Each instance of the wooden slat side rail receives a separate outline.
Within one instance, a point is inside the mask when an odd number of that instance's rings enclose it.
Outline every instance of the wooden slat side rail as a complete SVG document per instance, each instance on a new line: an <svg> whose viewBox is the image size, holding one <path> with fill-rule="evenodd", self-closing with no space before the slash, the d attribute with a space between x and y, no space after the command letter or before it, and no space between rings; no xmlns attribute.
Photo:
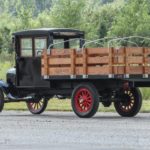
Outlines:
<svg viewBox="0 0 150 150"><path fill-rule="evenodd" d="M115 56L117 57L113 57L113 65L117 65L116 64L118 65L125 64L125 60L124 62L125 58L125 56Z"/></svg>
<svg viewBox="0 0 150 150"><path fill-rule="evenodd" d="M87 48L87 54L86 52L87 57L86 62L87 60L87 74L90 75L107 75L112 74L112 65L111 67L110 62L112 62L112 59L110 49L106 48ZM84 55L83 57L83 61L85 59ZM85 67L82 68L85 69Z"/></svg>
<svg viewBox="0 0 150 150"><path fill-rule="evenodd" d="M141 66L126 66L127 75L128 74L143 74L143 67Z"/></svg>
<svg viewBox="0 0 150 150"><path fill-rule="evenodd" d="M112 66L113 64L113 73L117 75L117 74L121 75L119 74L125 74L125 58L124 47L120 47L122 48L116 49L114 48L112 55L112 60L113 62Z"/></svg>
<svg viewBox="0 0 150 150"><path fill-rule="evenodd" d="M145 55L144 59L146 60L144 60L145 64L144 70L145 72L143 73L148 74L150 74L150 48L144 48Z"/></svg>
<svg viewBox="0 0 150 150"><path fill-rule="evenodd" d="M75 64L76 65L83 65L83 57L77 57L76 55Z"/></svg>
<svg viewBox="0 0 150 150"><path fill-rule="evenodd" d="M145 48L145 62L146 66L150 64L150 48Z"/></svg>
<svg viewBox="0 0 150 150"><path fill-rule="evenodd" d="M41 61L41 75L44 76L44 59L42 54Z"/></svg>
<svg viewBox="0 0 150 150"><path fill-rule="evenodd" d="M44 64L44 58L42 54L41 59L41 65L43 68Z"/></svg>
<svg viewBox="0 0 150 150"><path fill-rule="evenodd" d="M116 49L114 47L113 56L112 54L113 60L113 65L114 65L118 64L116 65L125 64L125 58L124 47L120 47L122 48Z"/></svg>
<svg viewBox="0 0 150 150"><path fill-rule="evenodd" d="M143 58L144 54L143 52L143 48L126 48L126 74L143 74Z"/></svg>
<svg viewBox="0 0 150 150"><path fill-rule="evenodd" d="M54 58L50 57L48 61L49 65L61 65L59 64L64 65L70 65L71 63L71 59L69 58Z"/></svg>
<svg viewBox="0 0 150 150"><path fill-rule="evenodd" d="M150 57L145 57L145 63L146 67L148 65L150 65Z"/></svg>
<svg viewBox="0 0 150 150"><path fill-rule="evenodd" d="M139 55L143 55L143 48L141 47L133 47L135 48L131 47L127 47L126 50L126 56L130 56L134 55L135 56Z"/></svg>
<svg viewBox="0 0 150 150"><path fill-rule="evenodd" d="M50 77L52 75L71 75L71 71L70 67L49 67L49 73Z"/></svg>
<svg viewBox="0 0 150 150"><path fill-rule="evenodd" d="M94 55L92 54L103 55L109 55L109 48L87 48L87 51L88 55Z"/></svg>
<svg viewBox="0 0 150 150"><path fill-rule="evenodd" d="M124 46L123 48L117 49L114 48L114 50L112 54L112 56L115 60L116 57L117 61L119 58L123 58L124 59L125 56L124 51ZM124 62L125 61L123 61L123 62ZM118 62L118 63L119 63L120 62Z"/></svg>
<svg viewBox="0 0 150 150"><path fill-rule="evenodd" d="M42 52L43 58L44 66L42 70L42 75L48 75L48 61L47 56L48 58L47 51L48 50L43 50L43 54Z"/></svg>
<svg viewBox="0 0 150 150"><path fill-rule="evenodd" d="M124 46L123 53L125 57L124 58L124 64L126 65L127 64L126 59L126 48ZM124 74L127 74L127 69L128 68L124 67Z"/></svg>
<svg viewBox="0 0 150 150"><path fill-rule="evenodd" d="M112 55L114 51L114 48L111 48L108 50L109 54L109 73L107 74L113 74L113 59Z"/></svg>
<svg viewBox="0 0 150 150"><path fill-rule="evenodd" d="M109 65L105 65L103 66L88 66L88 72L87 70L88 75L109 75L110 73L110 66Z"/></svg>
<svg viewBox="0 0 150 150"><path fill-rule="evenodd" d="M150 48L145 48L145 53L146 55L150 55Z"/></svg>
<svg viewBox="0 0 150 150"><path fill-rule="evenodd" d="M51 49L50 55L53 56L63 56L70 55L70 51L74 50L72 49Z"/></svg>
<svg viewBox="0 0 150 150"><path fill-rule="evenodd" d="M109 56L105 56L101 57L100 56L92 57L89 56L87 59L87 63L90 64L94 65L95 64L109 64L109 59L110 57Z"/></svg>
<svg viewBox="0 0 150 150"><path fill-rule="evenodd" d="M136 75L141 74L150 74L150 48L136 48L123 47L118 49L113 48L107 49L109 48L87 48L80 52L76 52L76 50L74 49L52 49L51 53L52 54L48 55L46 50L43 51L41 59L41 72L43 76L46 75L50 75L48 76L55 75L105 75L114 74L118 75L123 74L132 74Z"/></svg>
<svg viewBox="0 0 150 150"><path fill-rule="evenodd" d="M145 74L150 74L150 66L145 66Z"/></svg>
<svg viewBox="0 0 150 150"><path fill-rule="evenodd" d="M80 67L76 66L75 69L76 75L83 75L83 67Z"/></svg>
<svg viewBox="0 0 150 150"><path fill-rule="evenodd" d="M123 56L124 54L124 47L120 47L122 48L117 49L119 48L114 48L114 50L113 55L116 56L116 55L119 56Z"/></svg>
<svg viewBox="0 0 150 150"><path fill-rule="evenodd" d="M83 75L87 75L87 55L88 57L87 53L87 49L84 49L83 52Z"/></svg>
<svg viewBox="0 0 150 150"><path fill-rule="evenodd" d="M143 56L128 56L126 59L126 61L130 64L143 64L144 62L143 63L143 58L144 54Z"/></svg>
<svg viewBox="0 0 150 150"><path fill-rule="evenodd" d="M75 49L74 49L71 51L70 52L71 65L71 75L75 75L76 74L75 70L76 72L75 67L75 61L76 57L75 53Z"/></svg>
<svg viewBox="0 0 150 150"><path fill-rule="evenodd" d="M125 66L113 66L113 71L115 75L119 75L124 74L124 70Z"/></svg>
<svg viewBox="0 0 150 150"><path fill-rule="evenodd" d="M143 46L143 59L142 57L143 65L143 74L146 74L146 67L145 69L146 64L145 53L145 48Z"/></svg>

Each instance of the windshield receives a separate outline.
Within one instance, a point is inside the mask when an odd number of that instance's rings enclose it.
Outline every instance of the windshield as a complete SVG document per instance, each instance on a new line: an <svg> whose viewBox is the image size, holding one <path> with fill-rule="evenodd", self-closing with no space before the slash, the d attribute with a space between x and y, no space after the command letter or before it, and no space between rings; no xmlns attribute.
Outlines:
<svg viewBox="0 0 150 150"><path fill-rule="evenodd" d="M80 38L75 38L71 39L53 39L53 45L54 43L53 48L57 48L61 49L66 48L80 48Z"/></svg>

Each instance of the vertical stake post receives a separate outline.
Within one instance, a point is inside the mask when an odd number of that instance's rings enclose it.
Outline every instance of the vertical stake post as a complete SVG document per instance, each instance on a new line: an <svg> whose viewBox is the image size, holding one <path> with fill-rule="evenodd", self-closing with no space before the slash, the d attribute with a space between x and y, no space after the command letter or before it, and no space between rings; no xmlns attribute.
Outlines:
<svg viewBox="0 0 150 150"><path fill-rule="evenodd" d="M87 48L83 49L83 75L85 75L86 76L88 72L87 67L87 57L88 57L87 53L87 49L85 49Z"/></svg>
<svg viewBox="0 0 150 150"><path fill-rule="evenodd" d="M70 55L71 63L71 75L74 76L76 74L75 67L76 54L75 49L71 49Z"/></svg>

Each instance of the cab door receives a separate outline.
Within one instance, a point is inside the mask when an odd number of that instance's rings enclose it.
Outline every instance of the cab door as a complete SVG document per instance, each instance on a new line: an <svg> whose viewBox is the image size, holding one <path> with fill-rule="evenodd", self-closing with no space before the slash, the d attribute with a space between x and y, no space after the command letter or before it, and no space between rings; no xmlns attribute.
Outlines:
<svg viewBox="0 0 150 150"><path fill-rule="evenodd" d="M19 42L20 43L19 50L19 54L16 58L17 68L17 85L21 87L49 87L49 82L45 81L41 78L41 53L43 48L47 48L47 37L21 37Z"/></svg>

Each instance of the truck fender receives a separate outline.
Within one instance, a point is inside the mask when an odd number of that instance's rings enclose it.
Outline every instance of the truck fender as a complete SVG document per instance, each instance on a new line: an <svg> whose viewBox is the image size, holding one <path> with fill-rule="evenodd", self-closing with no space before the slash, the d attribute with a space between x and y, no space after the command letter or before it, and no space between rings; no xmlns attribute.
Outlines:
<svg viewBox="0 0 150 150"><path fill-rule="evenodd" d="M9 85L5 82L1 80L0 81L0 89L6 94L10 93L9 92Z"/></svg>

